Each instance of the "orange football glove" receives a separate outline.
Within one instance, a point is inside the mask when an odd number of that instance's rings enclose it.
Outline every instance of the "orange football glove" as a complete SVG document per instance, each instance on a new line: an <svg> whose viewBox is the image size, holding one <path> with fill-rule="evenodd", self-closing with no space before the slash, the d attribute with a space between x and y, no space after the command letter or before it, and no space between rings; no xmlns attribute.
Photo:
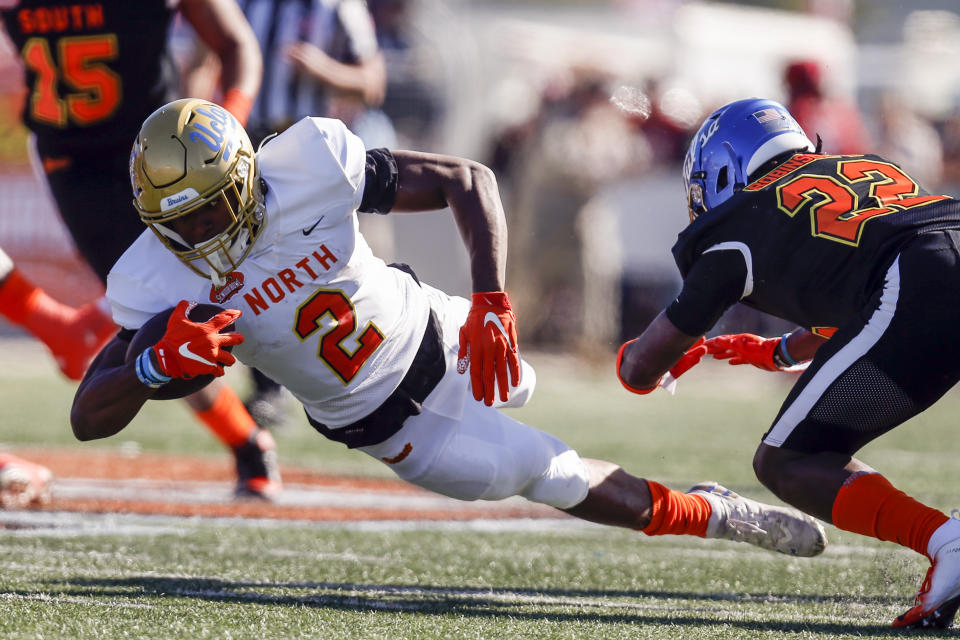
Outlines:
<svg viewBox="0 0 960 640"><path fill-rule="evenodd" d="M702 336L686 351L668 373L675 380L698 363L708 351L704 345L705 341ZM620 369L625 348L637 339L635 339L623 344L619 350L616 365L617 376L623 386L628 390L634 393L642 395L648 394L660 387L664 377L662 376L652 387L645 389L639 389L630 385L620 377Z"/></svg>
<svg viewBox="0 0 960 640"><path fill-rule="evenodd" d="M737 334L733 335L720 335L707 340L705 344L708 353L717 359L728 359L731 365L749 364L768 371L780 371L784 369L775 362L774 355L780 344L782 338L765 338L752 334Z"/></svg>
<svg viewBox="0 0 960 640"><path fill-rule="evenodd" d="M220 330L234 322L241 314L240 310L230 309L221 312L206 322L197 323L187 319L187 313L195 304L184 300L179 303L168 320L166 332L153 348L160 371L163 375L178 378L190 378L198 375L211 374L217 376L224 376L224 366L235 364L236 358L220 346L234 345L242 343L244 339L242 335L236 332L221 334Z"/></svg>
<svg viewBox="0 0 960 640"><path fill-rule="evenodd" d="M472 389L475 399L491 406L494 400L494 390L498 387L500 400L506 402L509 397L507 373L509 369L511 386L519 385L521 373L516 325L516 319L505 291L473 293L472 304L465 323L460 330L460 343L458 355L458 373L465 373L469 366Z"/></svg>

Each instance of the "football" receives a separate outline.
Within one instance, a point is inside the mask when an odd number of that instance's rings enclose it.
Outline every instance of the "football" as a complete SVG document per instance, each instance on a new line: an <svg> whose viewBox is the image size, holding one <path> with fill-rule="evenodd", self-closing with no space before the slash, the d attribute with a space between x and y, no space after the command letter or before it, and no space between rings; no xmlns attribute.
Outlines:
<svg viewBox="0 0 960 640"><path fill-rule="evenodd" d="M175 308L172 307L155 315L142 326L132 338L128 347L125 358L128 363L136 359L145 349L153 346L164 336L169 318ZM157 389L151 400L165 400L182 398L198 391L210 383L216 377L212 375L201 375L189 379L181 378L175 378ZM205 322L225 309L211 304L197 304L188 312L187 317L194 322ZM235 330L235 324L230 324L220 332L230 332ZM224 349L228 351L232 350L232 346L225 346Z"/></svg>

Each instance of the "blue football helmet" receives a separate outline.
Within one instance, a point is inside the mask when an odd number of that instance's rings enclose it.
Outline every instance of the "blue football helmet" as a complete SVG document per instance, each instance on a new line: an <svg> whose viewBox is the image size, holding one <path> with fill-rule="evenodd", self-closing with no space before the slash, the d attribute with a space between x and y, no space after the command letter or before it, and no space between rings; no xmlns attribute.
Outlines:
<svg viewBox="0 0 960 640"><path fill-rule="evenodd" d="M772 100L752 98L732 102L718 109L706 119L692 140L683 164L683 174L691 221L727 200L748 183L749 176L766 162L786 152L815 152L815 147L783 105Z"/></svg>

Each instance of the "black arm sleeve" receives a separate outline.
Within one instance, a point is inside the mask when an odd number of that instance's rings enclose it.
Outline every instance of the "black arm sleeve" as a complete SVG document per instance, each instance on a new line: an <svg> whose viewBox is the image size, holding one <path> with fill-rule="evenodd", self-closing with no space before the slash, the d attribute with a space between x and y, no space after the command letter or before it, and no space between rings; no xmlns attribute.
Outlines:
<svg viewBox="0 0 960 640"><path fill-rule="evenodd" d="M679 330L690 336L699 336L705 334L719 319L722 314L743 296L747 272L744 256L737 250L709 251L700 256L687 274L680 295L666 308L666 316Z"/></svg>
<svg viewBox="0 0 960 640"><path fill-rule="evenodd" d="M398 169L396 161L391 152L383 147L366 151L365 182L363 196L358 211L368 213L387 214L393 208L398 188Z"/></svg>

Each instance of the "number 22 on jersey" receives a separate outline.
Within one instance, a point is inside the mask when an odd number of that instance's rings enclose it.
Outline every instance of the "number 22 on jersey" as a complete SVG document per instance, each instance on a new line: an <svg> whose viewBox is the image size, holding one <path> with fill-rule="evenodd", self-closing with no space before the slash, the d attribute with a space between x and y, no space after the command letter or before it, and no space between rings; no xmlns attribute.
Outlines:
<svg viewBox="0 0 960 640"><path fill-rule="evenodd" d="M28 39L20 52L24 63L37 76L29 100L30 114L35 121L57 127L66 127L69 121L79 125L92 125L107 118L115 112L121 101L121 78L103 62L115 60L118 54L117 36L111 33L93 36L62 37L57 41L55 58L46 39L37 37ZM60 80L64 84L77 91L61 96Z"/></svg>
<svg viewBox="0 0 960 640"><path fill-rule="evenodd" d="M815 236L854 246L858 245L865 224L872 218L923 206L946 199L946 196L919 195L919 185L893 164L866 159L856 159L837 162L836 176L826 175L802 174L777 187L778 208L792 217L808 205L811 221L811 233ZM862 206L854 186L865 183L869 188L866 206Z"/></svg>
<svg viewBox="0 0 960 640"><path fill-rule="evenodd" d="M362 331L358 332L356 311L352 301L343 291L320 289L299 307L296 314L294 331L302 341L323 329L322 320L327 315L333 320L334 326L326 330L321 336L317 355L345 385L350 383L370 356L384 340L384 335L372 322L368 322ZM351 353L346 346L353 340L360 345Z"/></svg>

